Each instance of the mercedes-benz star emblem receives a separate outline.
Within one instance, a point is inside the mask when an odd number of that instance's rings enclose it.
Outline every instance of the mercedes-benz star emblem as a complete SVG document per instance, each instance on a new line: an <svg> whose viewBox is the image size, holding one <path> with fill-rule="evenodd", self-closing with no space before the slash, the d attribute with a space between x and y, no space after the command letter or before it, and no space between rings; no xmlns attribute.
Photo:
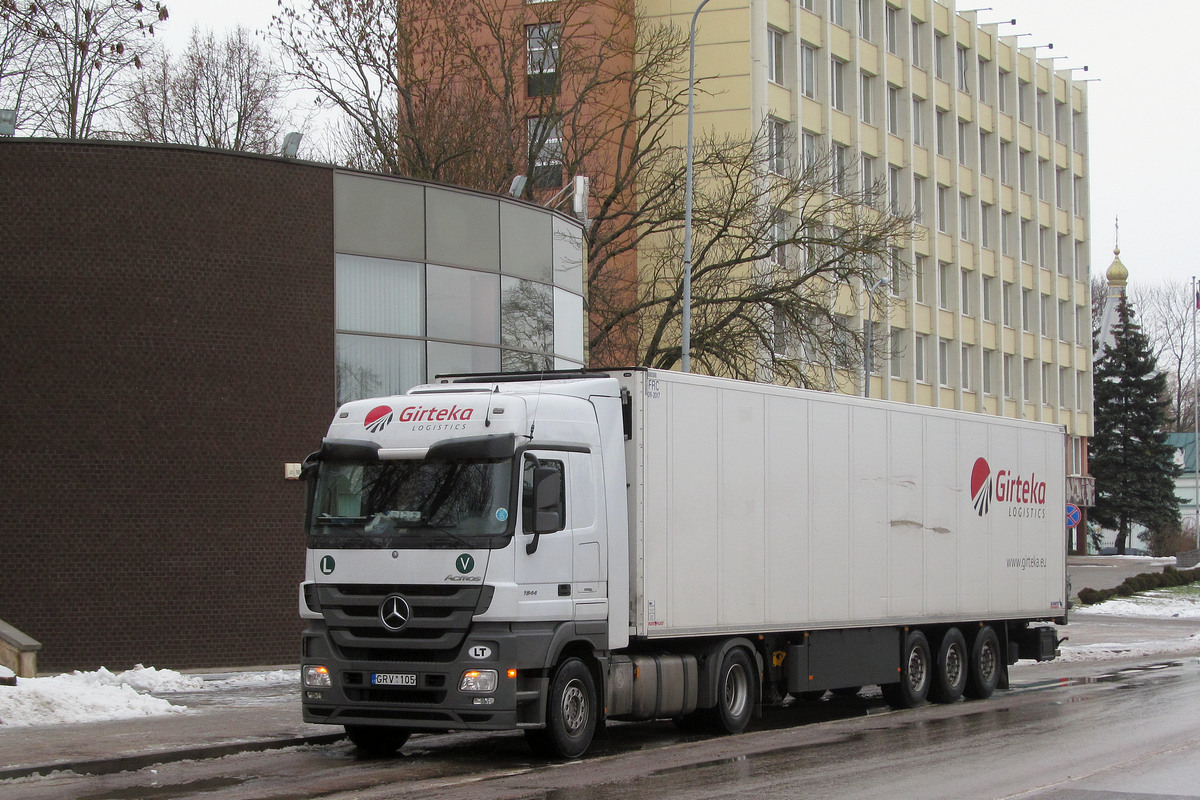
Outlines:
<svg viewBox="0 0 1200 800"><path fill-rule="evenodd" d="M398 595L389 595L381 604L379 611L379 616L382 623L389 631L398 632L406 626L411 616L411 608L405 599Z"/></svg>

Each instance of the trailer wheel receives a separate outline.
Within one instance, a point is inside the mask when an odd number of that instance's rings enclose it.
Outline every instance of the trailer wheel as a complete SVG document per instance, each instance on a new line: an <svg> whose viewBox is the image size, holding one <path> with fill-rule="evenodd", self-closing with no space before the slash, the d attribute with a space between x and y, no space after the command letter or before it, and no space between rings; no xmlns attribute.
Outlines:
<svg viewBox="0 0 1200 800"><path fill-rule="evenodd" d="M743 648L736 647L729 650L722 658L716 689L717 704L712 711L712 721L718 733L738 734L746 729L752 717L757 689L757 679L752 659Z"/></svg>
<svg viewBox="0 0 1200 800"><path fill-rule="evenodd" d="M926 636L920 630L913 630L908 633L904 643L900 668L900 682L881 686L884 698L893 708L914 708L924 703L929 692L931 665L930 650Z"/></svg>
<svg viewBox="0 0 1200 800"><path fill-rule="evenodd" d="M393 754L397 751L406 743L410 736L410 731L404 728L381 726L357 725L345 725L346 735L359 751L376 756L388 756Z"/></svg>
<svg viewBox="0 0 1200 800"><path fill-rule="evenodd" d="M545 730L526 730L527 741L535 752L543 756L562 759L574 759L583 755L591 743L597 727L597 705L595 684L592 673L579 658L567 658L556 670L549 688Z"/></svg>
<svg viewBox="0 0 1200 800"><path fill-rule="evenodd" d="M964 637L958 628L949 628L942 637L939 644L933 680L930 687L930 698L937 703L953 703L962 697L969 673L969 658Z"/></svg>
<svg viewBox="0 0 1200 800"><path fill-rule="evenodd" d="M985 699L991 696L999 683L1004 666L1002 662L999 638L991 626L984 626L978 631L972 644L969 669L964 692L967 697L974 699Z"/></svg>

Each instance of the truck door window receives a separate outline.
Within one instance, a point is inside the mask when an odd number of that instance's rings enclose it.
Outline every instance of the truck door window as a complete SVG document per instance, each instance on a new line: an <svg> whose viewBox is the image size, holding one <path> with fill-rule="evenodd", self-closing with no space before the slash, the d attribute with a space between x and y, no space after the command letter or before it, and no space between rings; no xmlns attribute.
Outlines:
<svg viewBox="0 0 1200 800"><path fill-rule="evenodd" d="M530 532L534 530L535 513L539 511L556 513L559 521L555 530L565 529L565 470L564 461L540 459L526 457L524 461L522 487L522 507L523 531ZM552 470L557 473L559 502L556 507L538 509L534 493L535 475L539 468Z"/></svg>

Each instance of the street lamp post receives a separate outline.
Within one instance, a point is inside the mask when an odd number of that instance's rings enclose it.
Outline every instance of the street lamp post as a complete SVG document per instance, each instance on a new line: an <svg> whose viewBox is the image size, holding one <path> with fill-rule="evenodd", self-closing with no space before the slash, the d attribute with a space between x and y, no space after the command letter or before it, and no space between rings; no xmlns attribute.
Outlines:
<svg viewBox="0 0 1200 800"><path fill-rule="evenodd" d="M890 277L880 277L867 292L867 301L864 312L865 340L863 364L864 384L864 397L869 397L872 353L872 342L873 322L871 316L871 300L876 290L883 286L891 283Z"/></svg>
<svg viewBox="0 0 1200 800"><path fill-rule="evenodd" d="M689 69L685 185L684 275L683 280L681 359L681 371L690 372L691 318L692 290L692 221L693 199L693 169L694 159L693 136L695 52L695 35L697 18L701 10L710 0L703 0L696 8L691 21L689 36Z"/></svg>

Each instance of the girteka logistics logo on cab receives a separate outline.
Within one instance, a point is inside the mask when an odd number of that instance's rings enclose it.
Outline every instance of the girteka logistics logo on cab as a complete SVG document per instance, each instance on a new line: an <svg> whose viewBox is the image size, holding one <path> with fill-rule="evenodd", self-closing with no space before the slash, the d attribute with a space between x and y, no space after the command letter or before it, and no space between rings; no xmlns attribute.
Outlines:
<svg viewBox="0 0 1200 800"><path fill-rule="evenodd" d="M986 459L979 457L972 468L970 487L973 506L981 517L989 512L993 499L998 504L1004 504L1008 510L1008 516L1019 517L1045 518L1046 482L1038 480L1034 472L1028 478L1005 469L998 470L993 477L992 470Z"/></svg>
<svg viewBox="0 0 1200 800"><path fill-rule="evenodd" d="M412 426L412 430L461 430L466 428L465 423L472 419L475 409L469 407L461 408L455 404L448 408L441 407L408 406L395 413L389 405L380 405L368 412L364 420L364 427L372 433L377 433L389 425L395 420L399 422L424 423Z"/></svg>

